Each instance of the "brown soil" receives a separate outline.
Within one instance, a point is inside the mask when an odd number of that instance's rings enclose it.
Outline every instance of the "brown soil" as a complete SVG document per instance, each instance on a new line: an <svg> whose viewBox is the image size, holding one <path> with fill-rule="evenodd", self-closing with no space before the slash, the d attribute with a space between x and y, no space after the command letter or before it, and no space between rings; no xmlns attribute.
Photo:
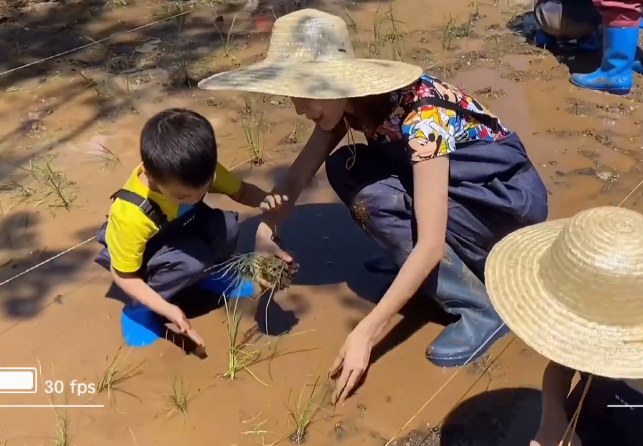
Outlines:
<svg viewBox="0 0 643 446"><path fill-rule="evenodd" d="M110 196L122 184L138 161L138 135L143 123L153 113L172 106L190 107L208 117L216 129L222 162L244 178L269 188L298 152L310 128L297 119L289 101L281 97L198 91L195 82L210 74L262 59L267 47L271 17L304 5L300 1L236 2L117 0L38 1L20 0L0 3L0 206L0 283L90 238L105 218ZM295 429L289 413L301 389L324 377L345 337L372 306L369 300L379 295L387 280L364 272L361 263L378 252L334 196L321 171L282 230L284 244L302 266L292 286L276 294L271 304L243 317L240 328L244 334L263 321L265 312L282 337L259 335L250 350L260 350L262 358L232 381L218 379L228 368L226 315L222 308L196 313L192 324L208 342L208 355L187 355L172 342L161 341L146 349L120 350L119 377L135 366L138 373L114 385L110 392L80 396L72 392L71 382L98 383L122 342L119 321L122 305L107 273L91 262L99 247L92 240L0 288L0 355L3 367L42 367L40 379L64 382L66 393L50 395L55 404L99 404L105 408L0 408L0 445L37 446L55 441L62 425L67 431L67 445L268 445L287 441ZM383 18L388 9L373 2L304 2L343 15L350 25L357 53L365 56L403 59L423 66L429 72L473 92L520 135L549 188L552 218L568 216L593 205L619 204L640 181L643 89L639 77L633 94L622 98L574 89L568 82L569 70L590 70L593 60L534 48L523 37L533 31L528 1L432 2L430 14L420 14L427 4L416 0L398 0L394 8L396 30ZM383 445L399 433L396 445L526 445L539 420L538 390L545 361L513 337L503 339L464 373L434 367L424 359L424 350L442 327L421 317L400 316L387 341L373 354L375 361L362 388L343 406L332 408L324 398L307 432L306 445ZM0 394L1 405L50 404L43 381L34 395ZM254 214L217 196L212 203L241 212L244 221L242 249L251 250ZM260 122L262 156L253 162L243 126L248 121ZM15 71L5 71L93 42L88 47ZM625 206L642 211L643 188L626 199ZM181 13L185 14L127 33L131 29ZM373 25L383 19L379 41L374 38ZM182 389L188 392L187 405L177 404ZM198 301L196 292L185 300Z"/></svg>

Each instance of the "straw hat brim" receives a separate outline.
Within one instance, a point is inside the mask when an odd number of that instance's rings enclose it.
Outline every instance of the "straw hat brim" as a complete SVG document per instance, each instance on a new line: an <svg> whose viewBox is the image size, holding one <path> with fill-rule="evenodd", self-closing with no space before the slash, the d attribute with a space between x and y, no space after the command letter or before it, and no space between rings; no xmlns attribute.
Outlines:
<svg viewBox="0 0 643 446"><path fill-rule="evenodd" d="M310 99L334 99L360 97L390 92L409 85L418 79L423 73L422 68L401 62L375 59L345 59L335 61L292 63L266 60L250 66L216 74L199 82L199 88L210 90L236 90Z"/></svg>
<svg viewBox="0 0 643 446"><path fill-rule="evenodd" d="M539 277L540 261L563 228L567 218L531 226L512 233L494 247L487 260L485 272L486 286L492 303L501 318L516 335L536 351L551 360L576 370L616 379L643 379L643 327L619 327L585 319L554 298Z"/></svg>

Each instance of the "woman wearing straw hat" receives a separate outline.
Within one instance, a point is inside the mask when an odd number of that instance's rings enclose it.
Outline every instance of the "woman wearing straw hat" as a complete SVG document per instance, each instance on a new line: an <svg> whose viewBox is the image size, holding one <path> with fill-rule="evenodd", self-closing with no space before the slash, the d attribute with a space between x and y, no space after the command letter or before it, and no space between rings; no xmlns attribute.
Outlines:
<svg viewBox="0 0 643 446"><path fill-rule="evenodd" d="M290 96L297 112L317 123L311 137L283 178L266 200L268 209L281 202L282 218L325 161L329 183L363 229L386 253L386 258L369 261L365 267L374 272L396 274L396 278L373 311L350 333L332 369L340 374L334 399L343 400L367 369L372 347L393 317L418 291L435 299L446 310L460 319L447 327L427 348L427 359L440 366L460 366L476 359L508 331L490 304L484 286L484 265L489 251L497 241L514 230L547 219L547 193L519 138L481 105L461 90L422 74L422 69L399 61L356 59L345 22L339 17L308 8L284 16L275 21L266 60L250 66L212 76L199 83L200 88L211 90L238 90ZM274 223L259 225L256 249L276 253L291 261L272 240ZM363 131L369 144L353 144L352 130ZM346 135L350 144L332 152Z"/></svg>
<svg viewBox="0 0 643 446"><path fill-rule="evenodd" d="M543 407L541 427L531 446L555 446L567 444L589 446L640 446L643 442L643 409L630 406L643 405L643 274L643 215L633 211L614 207L601 207L582 212L572 218L547 222L514 232L493 248L486 265L487 289L494 307L513 332L535 350L552 361L545 371L542 390ZM580 371L581 380L568 397L575 371Z"/></svg>

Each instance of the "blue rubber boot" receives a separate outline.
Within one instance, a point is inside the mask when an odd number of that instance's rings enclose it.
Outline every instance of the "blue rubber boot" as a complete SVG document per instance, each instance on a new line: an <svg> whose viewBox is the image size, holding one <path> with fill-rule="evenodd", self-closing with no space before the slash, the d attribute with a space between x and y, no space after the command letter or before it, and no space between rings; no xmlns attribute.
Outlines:
<svg viewBox="0 0 643 446"><path fill-rule="evenodd" d="M621 28L603 27L603 60L600 68L593 73L585 74L573 74L570 79L571 83L582 88L622 95L629 93L632 87L633 79L633 66L638 45L639 28Z"/></svg>

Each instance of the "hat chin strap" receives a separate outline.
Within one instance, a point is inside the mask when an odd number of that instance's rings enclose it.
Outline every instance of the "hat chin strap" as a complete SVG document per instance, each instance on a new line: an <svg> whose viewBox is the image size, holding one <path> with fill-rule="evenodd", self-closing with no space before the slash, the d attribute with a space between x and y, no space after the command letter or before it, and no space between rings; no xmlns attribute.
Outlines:
<svg viewBox="0 0 643 446"><path fill-rule="evenodd" d="M576 409L561 440L561 446L571 446L572 442L576 429L581 410L586 396L593 379L593 375L590 374L585 385L584 389L577 408Z"/></svg>

